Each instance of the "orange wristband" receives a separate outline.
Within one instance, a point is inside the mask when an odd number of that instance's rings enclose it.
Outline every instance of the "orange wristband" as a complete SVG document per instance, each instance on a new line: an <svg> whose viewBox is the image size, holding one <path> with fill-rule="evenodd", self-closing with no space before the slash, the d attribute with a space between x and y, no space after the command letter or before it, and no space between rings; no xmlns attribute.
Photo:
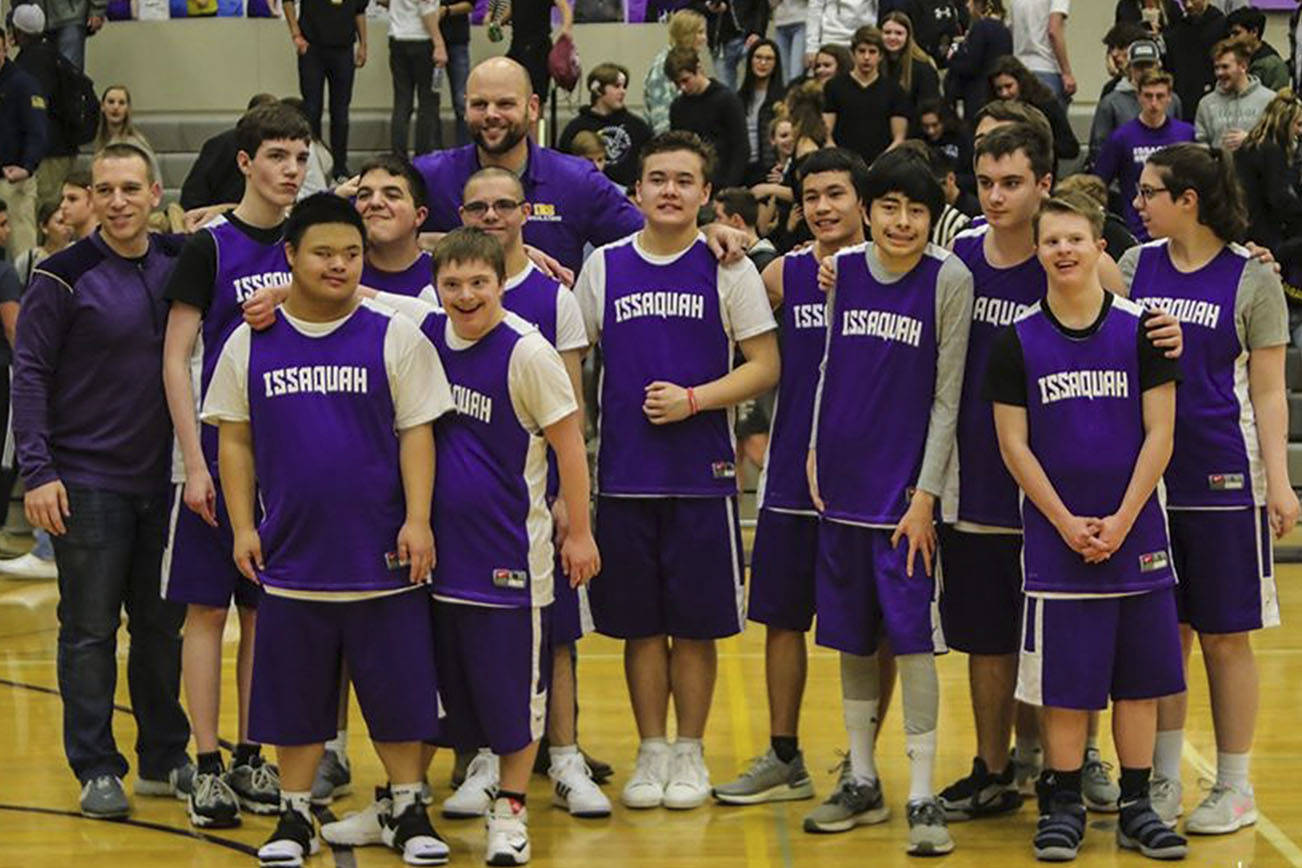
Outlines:
<svg viewBox="0 0 1302 868"><path fill-rule="evenodd" d="M689 406L689 415L696 415L699 411L699 407L696 400L694 392L694 388L689 387L687 390L687 398Z"/></svg>

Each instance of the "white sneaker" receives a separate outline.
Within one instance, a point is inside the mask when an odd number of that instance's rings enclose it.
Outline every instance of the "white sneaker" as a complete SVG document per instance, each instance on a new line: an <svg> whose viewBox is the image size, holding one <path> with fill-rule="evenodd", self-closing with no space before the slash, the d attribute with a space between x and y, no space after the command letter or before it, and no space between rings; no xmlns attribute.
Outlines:
<svg viewBox="0 0 1302 868"><path fill-rule="evenodd" d="M485 859L487 864L497 866L523 865L530 861L531 851L527 825L528 815L525 806L504 798L497 798L487 812L486 824L487 842Z"/></svg>
<svg viewBox="0 0 1302 868"><path fill-rule="evenodd" d="M6 578L15 579L38 580L50 580L57 579L58 573L56 563L52 560L44 560L30 553L14 558L0 561L0 575Z"/></svg>
<svg viewBox="0 0 1302 868"><path fill-rule="evenodd" d="M1154 773L1151 778L1149 794L1151 806L1163 822L1170 827L1175 826L1181 813L1182 791L1182 784L1180 780L1170 778Z"/></svg>
<svg viewBox="0 0 1302 868"><path fill-rule="evenodd" d="M500 778L500 767L499 758L488 749L481 749L471 761L467 769L465 780L457 790L443 802L442 813L446 818L468 818L484 816L488 811L496 795Z"/></svg>
<svg viewBox="0 0 1302 868"><path fill-rule="evenodd" d="M669 779L669 769L671 754L668 746L658 746L653 747L641 746L638 753L635 770L622 791L621 800L626 807L637 809L647 809L661 806L664 801L665 789Z"/></svg>
<svg viewBox="0 0 1302 868"><path fill-rule="evenodd" d="M566 809L573 816L581 818L596 818L609 816L611 812L610 801L591 778L591 773L581 753L576 750L572 753L553 757L548 775L554 783L553 804Z"/></svg>
<svg viewBox="0 0 1302 868"><path fill-rule="evenodd" d="M1258 817L1254 797L1250 791L1246 793L1231 785L1218 782L1214 784L1209 794L1191 813L1185 823L1185 831L1190 834L1211 835L1229 834L1239 829L1256 823Z"/></svg>
<svg viewBox="0 0 1302 868"><path fill-rule="evenodd" d="M666 808L678 810L693 809L703 804L710 795L711 787L708 770L705 764L702 749L695 745L685 747L675 746L669 772L669 779L665 787L663 803Z"/></svg>
<svg viewBox="0 0 1302 868"><path fill-rule="evenodd" d="M347 846L365 846L382 844L382 819L390 813L392 804L388 787L376 787L376 799L361 811L347 814L344 818L321 826L321 835L328 844Z"/></svg>

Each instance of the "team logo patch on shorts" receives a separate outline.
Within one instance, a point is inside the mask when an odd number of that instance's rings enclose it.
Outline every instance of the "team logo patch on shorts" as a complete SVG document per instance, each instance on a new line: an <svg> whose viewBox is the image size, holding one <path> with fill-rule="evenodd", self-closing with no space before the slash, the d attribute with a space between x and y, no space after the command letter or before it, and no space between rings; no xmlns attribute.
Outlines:
<svg viewBox="0 0 1302 868"><path fill-rule="evenodd" d="M513 570L501 568L492 570L492 581L495 588L522 589L526 587L527 581L527 572L523 570Z"/></svg>
<svg viewBox="0 0 1302 868"><path fill-rule="evenodd" d="M715 479L731 479L736 477L736 470L734 462L724 461L718 461L711 464L712 477Z"/></svg>
<svg viewBox="0 0 1302 868"><path fill-rule="evenodd" d="M1169 566L1169 558L1167 552L1163 550L1139 555L1139 565L1141 573L1145 573L1152 572L1164 569Z"/></svg>
<svg viewBox="0 0 1302 868"><path fill-rule="evenodd" d="M1245 486L1245 479L1244 474L1238 473L1228 473L1226 474L1212 474L1208 476L1209 488L1213 491L1232 491L1243 490Z"/></svg>

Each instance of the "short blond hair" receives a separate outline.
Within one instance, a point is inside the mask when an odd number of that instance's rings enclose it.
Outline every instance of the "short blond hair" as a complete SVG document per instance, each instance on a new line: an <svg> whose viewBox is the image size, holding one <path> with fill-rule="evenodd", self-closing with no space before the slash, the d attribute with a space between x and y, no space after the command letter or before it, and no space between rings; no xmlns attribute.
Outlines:
<svg viewBox="0 0 1302 868"><path fill-rule="evenodd" d="M1054 190L1054 195L1080 194L1088 197L1094 201L1101 207L1106 207L1108 198L1108 188L1101 178L1095 175L1082 173L1069 176L1058 182Z"/></svg>
<svg viewBox="0 0 1302 868"><path fill-rule="evenodd" d="M672 14L668 21L669 41L672 46L695 49L697 34L705 32L706 28L706 20L700 13L687 9L682 9Z"/></svg>
<svg viewBox="0 0 1302 868"><path fill-rule="evenodd" d="M1105 220L1104 210L1092 198L1081 192L1066 192L1061 194L1056 194L1042 203L1033 220L1033 231L1036 242L1038 243L1041 220L1046 214L1079 216L1087 220L1090 224L1092 236L1096 240L1102 237Z"/></svg>

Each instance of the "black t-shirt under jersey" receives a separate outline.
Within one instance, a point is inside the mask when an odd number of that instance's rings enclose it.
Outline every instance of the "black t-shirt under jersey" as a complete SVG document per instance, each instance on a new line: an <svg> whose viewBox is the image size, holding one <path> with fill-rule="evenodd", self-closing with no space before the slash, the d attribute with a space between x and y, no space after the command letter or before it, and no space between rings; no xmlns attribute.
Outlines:
<svg viewBox="0 0 1302 868"><path fill-rule="evenodd" d="M218 266L216 244L211 232L197 231L187 242L178 257L164 290L164 298L171 302L183 302L206 313L213 297ZM274 244L282 238L283 223L271 228L254 227L235 217L233 213L226 213L225 219L251 239L262 244Z"/></svg>

